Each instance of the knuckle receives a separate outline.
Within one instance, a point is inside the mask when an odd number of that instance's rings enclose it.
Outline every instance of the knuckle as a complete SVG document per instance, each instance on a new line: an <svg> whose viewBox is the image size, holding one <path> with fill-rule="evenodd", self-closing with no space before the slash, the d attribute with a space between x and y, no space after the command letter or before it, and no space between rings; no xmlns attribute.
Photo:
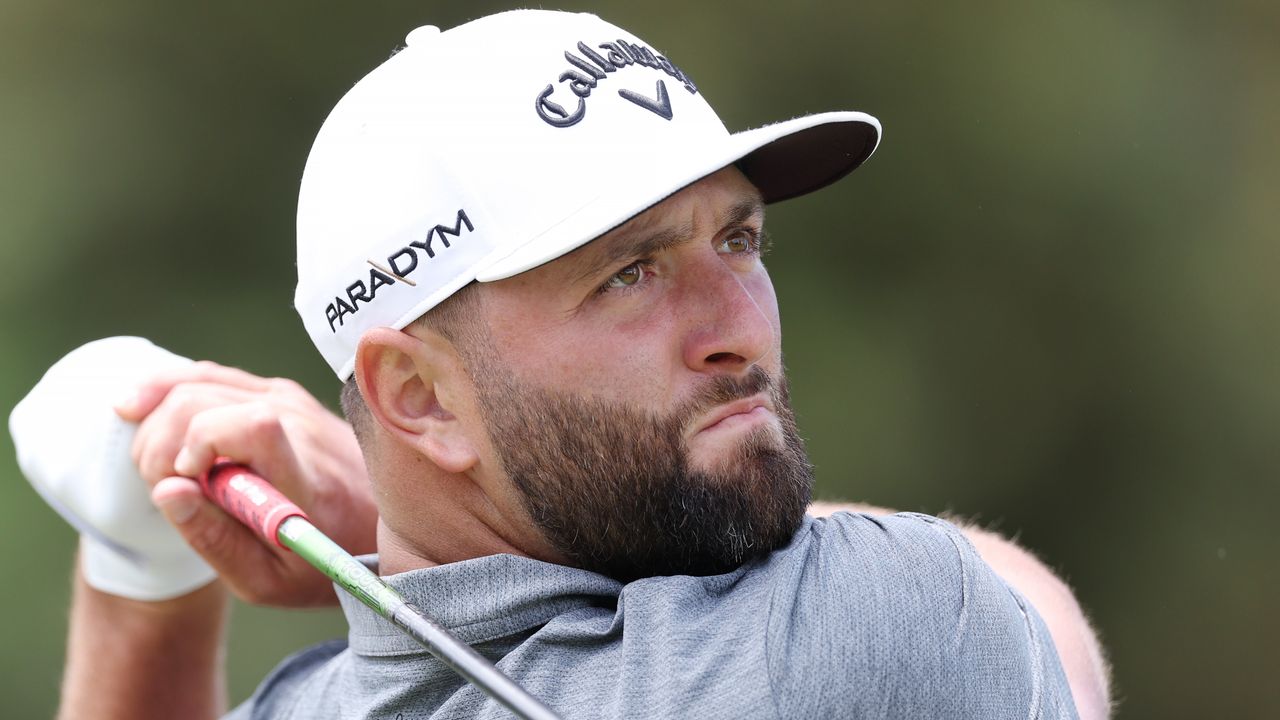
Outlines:
<svg viewBox="0 0 1280 720"><path fill-rule="evenodd" d="M281 418L276 408L266 401L259 401L249 404L247 411L246 426L256 435L262 438L272 438L280 435L283 431Z"/></svg>
<svg viewBox="0 0 1280 720"><path fill-rule="evenodd" d="M172 457L167 461L161 458L157 453L147 453L136 463L140 477L151 486L173 474Z"/></svg>
<svg viewBox="0 0 1280 720"><path fill-rule="evenodd" d="M190 384L184 383L176 386L171 390L162 404L169 410L172 415L180 415L190 416L200 408L202 404L199 392Z"/></svg>
<svg viewBox="0 0 1280 720"><path fill-rule="evenodd" d="M205 413L193 415L188 422L184 438L184 444L189 446L194 445L204 445L211 439L215 425L214 418Z"/></svg>
<svg viewBox="0 0 1280 720"><path fill-rule="evenodd" d="M133 463L134 467L138 469L138 476L151 486L174 474L173 461L178 457L178 448L168 443L157 443L141 449Z"/></svg>
<svg viewBox="0 0 1280 720"><path fill-rule="evenodd" d="M163 421L159 431L168 434L176 434L180 436L185 432L190 432L192 428L200 428L206 431L209 424L208 412L217 406L201 389L187 385L178 385L168 396L159 410L157 417Z"/></svg>
<svg viewBox="0 0 1280 720"><path fill-rule="evenodd" d="M293 380L288 378L276 377L268 380L268 386L271 393L283 395L296 395L305 392L300 384Z"/></svg>

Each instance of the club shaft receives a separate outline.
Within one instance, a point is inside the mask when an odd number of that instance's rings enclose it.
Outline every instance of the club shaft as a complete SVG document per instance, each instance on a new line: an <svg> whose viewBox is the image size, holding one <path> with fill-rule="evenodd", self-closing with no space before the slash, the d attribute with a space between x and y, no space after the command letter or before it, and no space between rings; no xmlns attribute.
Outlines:
<svg viewBox="0 0 1280 720"><path fill-rule="evenodd" d="M249 469L226 458L219 458L215 465L199 478L204 494L262 538L293 551L363 603L400 628L453 670L519 717L528 720L559 720L556 714L505 675L486 659L406 601L392 588L311 524L304 512L278 490Z"/></svg>
<svg viewBox="0 0 1280 720"><path fill-rule="evenodd" d="M293 516L283 521L278 530L279 541L326 575L363 603L407 633L453 670L519 717L528 720L559 720L554 712L506 676L482 656L406 601L380 578L317 529L305 517Z"/></svg>

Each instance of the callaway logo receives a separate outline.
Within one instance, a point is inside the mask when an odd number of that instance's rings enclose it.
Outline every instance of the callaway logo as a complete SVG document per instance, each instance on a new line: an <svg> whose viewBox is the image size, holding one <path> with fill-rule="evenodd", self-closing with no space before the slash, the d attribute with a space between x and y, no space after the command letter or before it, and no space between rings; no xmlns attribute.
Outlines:
<svg viewBox="0 0 1280 720"><path fill-rule="evenodd" d="M565 58L573 67L562 73L557 80L561 83L568 83L568 87L576 97L576 107L571 113L563 105L550 98L556 89L551 83L536 97L535 110L543 120L555 127L569 127L582 120L586 111L586 101L600 82L606 79L609 74L629 65L638 65L660 70L683 84L692 95L698 91L691 79L665 57L657 54L645 46L618 40L599 44L597 48L604 51L604 55L584 42L577 43L577 49L586 59L566 50ZM673 116L669 95L664 81L658 80L656 87L657 98L650 98L630 90L618 90L620 96L668 120Z"/></svg>
<svg viewBox="0 0 1280 720"><path fill-rule="evenodd" d="M331 331L336 332L335 325L343 325L345 316L358 313L361 302L368 303L373 301L379 288L401 282L411 286L417 285L409 277L418 267L421 253L425 254L424 263L437 255L431 244L438 239L445 249L452 247L447 236L460 237L464 228L469 233L475 230L464 209L458 209L454 226L439 224L430 228L423 239L414 241L394 252L386 258L385 264L380 264L371 259L367 261L370 267L367 282L359 278L345 288L345 297L338 295L334 297L334 302L328 305L325 312Z"/></svg>

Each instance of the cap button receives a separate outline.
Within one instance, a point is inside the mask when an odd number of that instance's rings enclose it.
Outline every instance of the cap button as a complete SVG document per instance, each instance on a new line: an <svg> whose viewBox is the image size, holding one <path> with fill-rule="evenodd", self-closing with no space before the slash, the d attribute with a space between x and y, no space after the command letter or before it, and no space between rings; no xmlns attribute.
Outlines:
<svg viewBox="0 0 1280 720"><path fill-rule="evenodd" d="M431 39L439 35L441 31L438 27L431 25L425 25L412 30L406 37L406 46L413 46L416 44L425 44L431 41Z"/></svg>

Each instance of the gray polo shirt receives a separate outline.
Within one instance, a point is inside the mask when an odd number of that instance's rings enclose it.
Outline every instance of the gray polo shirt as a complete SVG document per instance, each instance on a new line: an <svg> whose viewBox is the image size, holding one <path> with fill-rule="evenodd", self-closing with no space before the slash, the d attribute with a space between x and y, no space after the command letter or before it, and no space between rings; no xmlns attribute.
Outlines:
<svg viewBox="0 0 1280 720"><path fill-rule="evenodd" d="M840 512L827 519L806 518L789 546L724 575L655 577L624 584L591 572L502 554L390 576L386 581L566 718L699 718L705 720L755 718L1076 718L1069 690L1050 636L1032 607L995 575L956 528L937 518L912 513L883 517ZM237 720L351 718L387 720L512 717L506 710L463 681L379 616L340 593L350 628L348 639L312 647L284 661L231 717Z"/></svg>

